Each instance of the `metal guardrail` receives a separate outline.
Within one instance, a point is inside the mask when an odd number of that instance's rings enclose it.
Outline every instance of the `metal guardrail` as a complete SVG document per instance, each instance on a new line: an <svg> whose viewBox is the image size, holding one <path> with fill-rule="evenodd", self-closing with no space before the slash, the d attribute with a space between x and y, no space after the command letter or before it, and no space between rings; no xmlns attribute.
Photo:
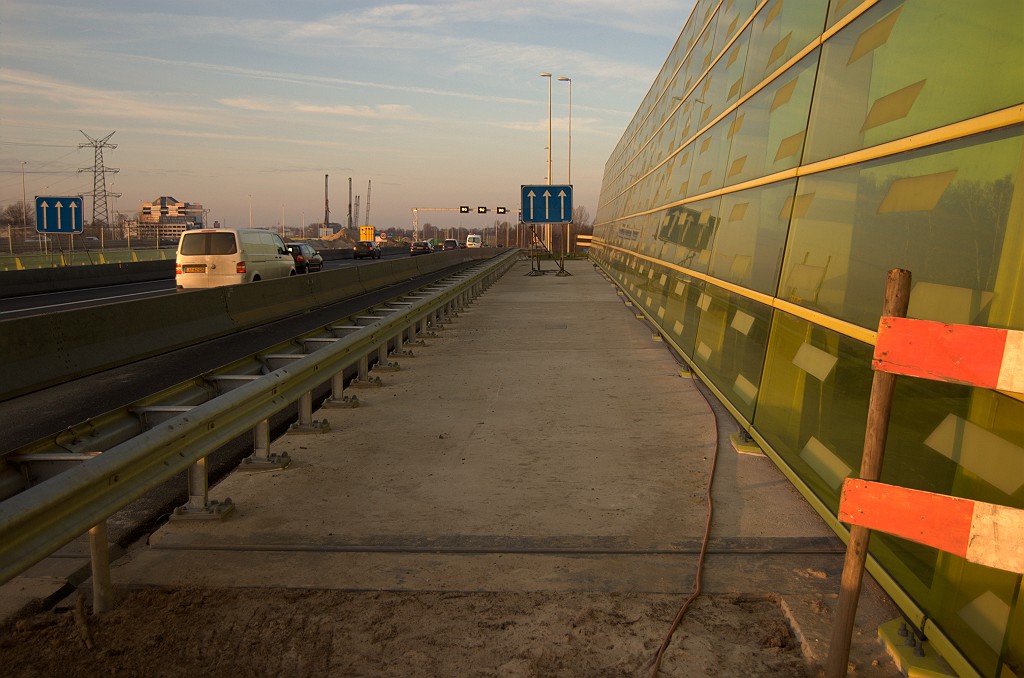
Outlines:
<svg viewBox="0 0 1024 678"><path fill-rule="evenodd" d="M344 371L356 365L362 378L370 355L386 355L391 340L400 346L406 335L410 337L472 300L518 260L514 250L453 277L451 284L434 283L421 293L407 295L384 315L333 341L321 343L318 348L263 376L246 379L227 392L195 407L183 408L139 435L87 459L70 470L30 488L0 503L0 541L4 546L0 570L0 583L6 582L86 532L91 534L95 610L110 609L110 593L105 521L117 511L182 472L189 470L190 496L197 468L205 491L205 456L249 430L255 430L258 453L265 422L273 415L298 401L300 422L309 417L312 391L330 381L334 398L340 400ZM269 441L264 439L263 458L268 458Z"/></svg>

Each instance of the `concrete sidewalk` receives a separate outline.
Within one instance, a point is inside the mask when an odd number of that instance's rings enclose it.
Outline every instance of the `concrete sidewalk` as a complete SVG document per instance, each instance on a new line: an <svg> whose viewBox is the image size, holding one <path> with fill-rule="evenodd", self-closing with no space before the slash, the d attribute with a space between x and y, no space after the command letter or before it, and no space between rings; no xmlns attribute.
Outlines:
<svg viewBox="0 0 1024 678"><path fill-rule="evenodd" d="M719 406L711 408L695 384L606 279L587 261L566 262L572 277L531 276L524 260L407 358L396 358L402 369L379 374L384 387L357 391L362 407L318 411L313 417L330 421L328 433L289 436L273 443L273 453L287 452L295 461L286 470L235 473L211 490L211 498L235 502L236 513L223 522L169 522L112 568L115 587L264 587L380 591L637 592L686 595L691 590L706 519L705 495L716 447L738 428ZM713 494L715 511L702 592L769 597L779 603L811 663L824 661L845 548L765 456L737 454L727 443L719 448ZM877 625L898 615L873 582L865 581L852 654L860 675L898 675L875 636Z"/></svg>

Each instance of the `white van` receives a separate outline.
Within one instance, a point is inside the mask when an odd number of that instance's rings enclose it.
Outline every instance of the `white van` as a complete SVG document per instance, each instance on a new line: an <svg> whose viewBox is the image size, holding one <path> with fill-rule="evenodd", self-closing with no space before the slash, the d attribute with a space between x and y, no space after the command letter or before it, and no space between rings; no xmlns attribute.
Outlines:
<svg viewBox="0 0 1024 678"><path fill-rule="evenodd" d="M176 284L179 289L207 288L296 275L293 257L277 234L262 229L198 229L184 231L180 238L176 255Z"/></svg>
<svg viewBox="0 0 1024 678"><path fill-rule="evenodd" d="M482 247L482 236L478 235L467 235L466 246L468 248L478 248Z"/></svg>

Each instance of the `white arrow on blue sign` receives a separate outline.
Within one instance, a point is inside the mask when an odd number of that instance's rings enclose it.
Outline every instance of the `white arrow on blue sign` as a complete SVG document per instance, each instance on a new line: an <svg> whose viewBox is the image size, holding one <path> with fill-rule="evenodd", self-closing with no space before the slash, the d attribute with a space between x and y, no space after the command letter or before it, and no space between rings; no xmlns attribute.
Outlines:
<svg viewBox="0 0 1024 678"><path fill-rule="evenodd" d="M36 230L40 233L81 233L83 229L83 198L79 196L36 196Z"/></svg>
<svg viewBox="0 0 1024 678"><path fill-rule="evenodd" d="M522 222L527 223L570 223L572 219L573 206L572 193L572 185L522 185L521 201Z"/></svg>

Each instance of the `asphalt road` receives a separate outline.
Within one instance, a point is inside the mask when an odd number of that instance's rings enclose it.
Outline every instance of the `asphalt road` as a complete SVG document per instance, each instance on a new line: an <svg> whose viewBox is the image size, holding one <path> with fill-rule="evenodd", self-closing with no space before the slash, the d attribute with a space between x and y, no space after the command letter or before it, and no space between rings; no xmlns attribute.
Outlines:
<svg viewBox="0 0 1024 678"><path fill-rule="evenodd" d="M176 290L173 278L172 279L125 284L13 297L0 298L0 321L51 313L112 303L119 303L143 298L175 294ZM373 263L373 260L338 259L325 261L325 270L332 270ZM385 251L384 258L390 259L410 256L404 248Z"/></svg>

